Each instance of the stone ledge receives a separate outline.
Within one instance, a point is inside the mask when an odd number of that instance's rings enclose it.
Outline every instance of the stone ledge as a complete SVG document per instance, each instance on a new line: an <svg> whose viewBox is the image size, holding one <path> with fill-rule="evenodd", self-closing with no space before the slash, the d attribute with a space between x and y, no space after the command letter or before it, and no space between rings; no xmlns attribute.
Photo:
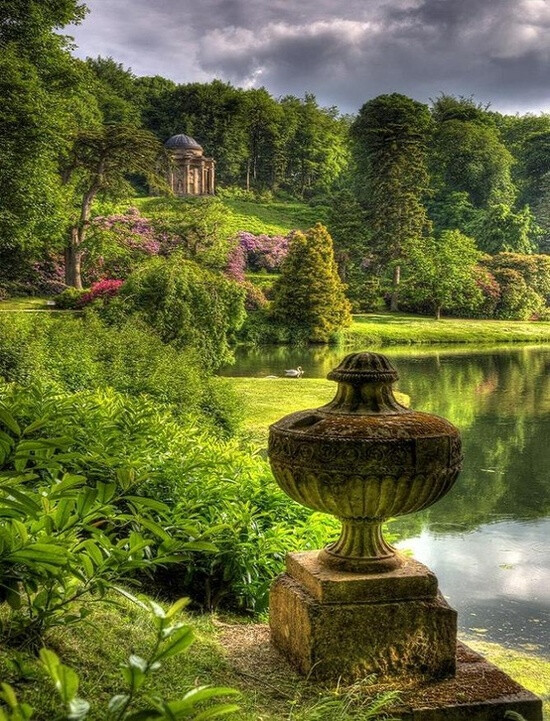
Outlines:
<svg viewBox="0 0 550 721"><path fill-rule="evenodd" d="M526 721L542 721L542 701L513 680L509 676L468 647L459 641L457 648L457 664L455 677L402 691L400 704L390 710L392 716L407 721L504 721L505 711L513 711L523 716Z"/></svg>
<svg viewBox="0 0 550 721"><path fill-rule="evenodd" d="M438 590L437 577L427 567L414 559L406 558L403 566L393 571L375 574L346 573L327 568L318 561L318 551L288 553L286 559L287 573L296 581L316 600L324 604L359 603L378 603L382 601L394 601L435 598Z"/></svg>

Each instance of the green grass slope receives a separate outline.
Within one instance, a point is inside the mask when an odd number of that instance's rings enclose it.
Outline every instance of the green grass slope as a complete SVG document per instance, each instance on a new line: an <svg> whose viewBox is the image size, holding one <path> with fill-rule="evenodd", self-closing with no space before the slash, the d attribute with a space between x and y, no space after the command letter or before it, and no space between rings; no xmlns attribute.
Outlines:
<svg viewBox="0 0 550 721"><path fill-rule="evenodd" d="M352 326L346 332L347 339L353 343L365 343L374 345L421 343L491 343L514 342L550 342L550 321L478 320L477 319L445 318L437 321L429 317L400 313L354 315Z"/></svg>
<svg viewBox="0 0 550 721"><path fill-rule="evenodd" d="M290 202L276 201L263 203L237 199L221 198L227 214L226 223L229 234L233 235L239 231L246 231L254 234L285 235L295 229L307 229L319 221L325 223L327 210L324 206L313 207L296 201ZM176 216L187 201L180 198L158 197L135 198L120 207L137 206L143 215L153 218L168 218Z"/></svg>
<svg viewBox="0 0 550 721"><path fill-rule="evenodd" d="M225 379L235 391L243 405L244 419L243 427L246 435L253 441L265 445L269 425L285 415L300 410L318 407L327 403L334 397L336 387L334 382L323 379L299 378L265 378L229 377ZM406 405L409 399L404 394L396 393L398 400Z"/></svg>

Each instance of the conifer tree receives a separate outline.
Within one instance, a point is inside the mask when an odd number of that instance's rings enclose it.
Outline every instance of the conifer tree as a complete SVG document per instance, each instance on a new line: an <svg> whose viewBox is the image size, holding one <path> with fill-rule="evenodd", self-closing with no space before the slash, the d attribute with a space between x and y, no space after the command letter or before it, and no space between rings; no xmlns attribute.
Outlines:
<svg viewBox="0 0 550 721"><path fill-rule="evenodd" d="M373 246L381 261L393 270L391 310L397 310L401 263L406 259L409 244L417 242L428 233L430 226L424 204L429 184L426 156L426 147L431 125L431 119L427 106L402 95L394 93L390 95L382 95L364 104L352 127L352 133L355 143L355 157L357 168L358 193L366 209Z"/></svg>
<svg viewBox="0 0 550 721"><path fill-rule="evenodd" d="M322 343L327 342L335 332L351 323L350 304L345 295L344 288L339 276L334 256L332 239L325 227L319 223L305 233L296 232L291 239L287 256L283 263L280 276L274 288L274 299L272 307L272 318L286 329L292 339L300 338Z"/></svg>

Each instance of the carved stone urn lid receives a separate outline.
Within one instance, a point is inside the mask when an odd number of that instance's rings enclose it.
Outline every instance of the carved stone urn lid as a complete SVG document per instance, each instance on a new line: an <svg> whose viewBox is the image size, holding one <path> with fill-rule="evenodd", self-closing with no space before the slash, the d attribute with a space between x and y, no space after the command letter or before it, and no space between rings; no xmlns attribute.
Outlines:
<svg viewBox="0 0 550 721"><path fill-rule="evenodd" d="M323 552L322 559L327 563L345 570L369 571L394 568L401 562L397 553L382 539L380 525L386 519L425 508L447 493L455 481L461 466L461 445L458 429L444 418L404 407L394 397L392 385L398 378L397 372L385 355L371 352L349 354L327 377L338 382L337 393L331 402L317 409L301 411L285 416L270 427L269 458L277 482L291 498L309 507L335 515L343 521L342 537Z"/></svg>

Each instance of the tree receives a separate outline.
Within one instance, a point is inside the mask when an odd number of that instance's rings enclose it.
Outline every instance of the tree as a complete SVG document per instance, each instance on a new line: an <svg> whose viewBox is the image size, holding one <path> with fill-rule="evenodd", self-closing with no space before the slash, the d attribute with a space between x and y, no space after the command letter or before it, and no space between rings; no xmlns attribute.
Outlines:
<svg viewBox="0 0 550 721"><path fill-rule="evenodd" d="M72 57L67 49L67 39L54 33L54 29L70 22L78 22L83 16L84 11L75 0L52 0L46 3L38 0L7 0L0 4L0 151L0 265L5 266L4 259L18 255L22 261L39 256L43 247L60 241L64 218L63 201L58 172L58 158L66 152L73 132L79 124L92 124L100 118L94 96L89 89L89 77L84 63Z"/></svg>
<svg viewBox="0 0 550 721"><path fill-rule="evenodd" d="M368 270L372 265L371 260L372 250L364 211L349 188L340 191L333 196L328 219L328 228L334 244L334 251L340 277L347 287L347 296L360 310L370 306L372 291L368 292L374 280L371 273L369 278Z"/></svg>
<svg viewBox="0 0 550 721"><path fill-rule="evenodd" d="M479 249L491 255L498 253L507 252L525 254L529 254L533 252L536 246L532 239L535 230L533 216L527 205L515 214L507 204L501 203L489 206L487 210L470 224L470 229L477 241Z"/></svg>
<svg viewBox="0 0 550 721"><path fill-rule="evenodd" d="M475 266L481 255L477 249L474 240L455 230L448 230L435 237L425 238L422 243L412 247L407 264L409 279L407 283L407 293L416 303L430 305L436 319L440 319L442 310L451 310L481 303L481 293L476 283Z"/></svg>
<svg viewBox="0 0 550 721"><path fill-rule="evenodd" d="M82 255L93 202L100 192L110 195L118 195L128 190L126 175L132 173L143 175L160 184L160 179L155 173L162 148L157 139L148 131L122 124L113 124L80 131L76 135L70 152L62 168L62 180L76 206L75 210L71 215L68 237L65 247L66 284L78 288L82 288L81 267Z"/></svg>
<svg viewBox="0 0 550 721"><path fill-rule="evenodd" d="M319 223L305 233L297 232L291 237L288 253L282 265L281 274L274 286L274 299L272 307L272 318L287 329L291 336L321 343L328 342L335 332L351 323L350 305L345 296L344 287L339 277L334 256L332 239L324 226Z"/></svg>
<svg viewBox="0 0 550 721"><path fill-rule="evenodd" d="M128 278L121 291L125 309L140 314L165 343L171 343L183 348L194 347L200 352L203 365L211 371L233 360L230 345L231 336L240 328L245 318L244 305L245 291L240 285L218 273L202 268L195 263L175 254L168 259L156 258L134 271Z"/></svg>
<svg viewBox="0 0 550 721"><path fill-rule="evenodd" d="M435 101L432 110L434 129L429 156L430 171L435 198L457 192L466 192L474 208L486 208L489 204L513 202L516 192L511 177L513 157L505 145L492 115L468 98L455 98L443 95Z"/></svg>
<svg viewBox="0 0 550 721"><path fill-rule="evenodd" d="M374 250L384 264L393 268L391 310L397 310L401 266L411 247L427 234L430 227L424 204L429 182L426 161L426 148L431 125L431 118L427 106L402 95L401 94L382 95L364 104L352 127L357 167L358 194L365 207Z"/></svg>

